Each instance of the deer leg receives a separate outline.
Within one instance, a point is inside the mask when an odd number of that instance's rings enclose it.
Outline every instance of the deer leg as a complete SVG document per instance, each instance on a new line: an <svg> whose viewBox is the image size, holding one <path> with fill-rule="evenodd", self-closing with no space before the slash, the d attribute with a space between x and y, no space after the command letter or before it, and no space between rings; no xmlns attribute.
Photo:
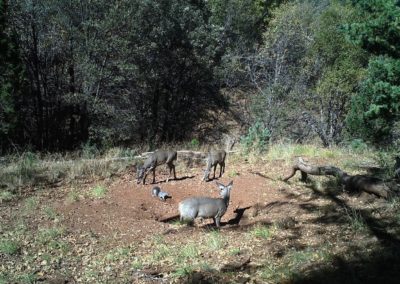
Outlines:
<svg viewBox="0 0 400 284"><path fill-rule="evenodd" d="M151 168L150 167L147 171L146 169L143 179L143 184L145 184L145 181L149 172L150 172Z"/></svg>
<svg viewBox="0 0 400 284"><path fill-rule="evenodd" d="M215 179L215 175L217 164L214 166L214 170L213 179Z"/></svg>
<svg viewBox="0 0 400 284"><path fill-rule="evenodd" d="M215 223L216 227L220 227L220 219L222 218L218 217L215 217Z"/></svg>
<svg viewBox="0 0 400 284"><path fill-rule="evenodd" d="M175 166L173 163L172 166L174 176L174 180L176 180L176 175Z"/></svg>
<svg viewBox="0 0 400 284"><path fill-rule="evenodd" d="M167 182L168 182L171 176L172 168L171 164L169 163L167 164L169 171L169 175L166 181Z"/></svg>
<svg viewBox="0 0 400 284"><path fill-rule="evenodd" d="M224 171L224 164L222 163L218 164L220 165L220 172L219 177L221 177Z"/></svg>
<svg viewBox="0 0 400 284"><path fill-rule="evenodd" d="M155 173L156 167L154 167L153 170L153 185L155 182Z"/></svg>

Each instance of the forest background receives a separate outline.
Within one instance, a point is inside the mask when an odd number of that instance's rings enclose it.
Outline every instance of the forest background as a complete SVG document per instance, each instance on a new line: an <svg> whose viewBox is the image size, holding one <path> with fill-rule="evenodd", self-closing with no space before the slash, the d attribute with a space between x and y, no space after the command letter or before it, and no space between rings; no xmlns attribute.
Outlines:
<svg viewBox="0 0 400 284"><path fill-rule="evenodd" d="M345 1L217 0L126 1L82 0L6 1L0 2L0 152L4 154L18 150L47 151L51 152L75 150L91 144L99 148L145 144L151 149L162 143L189 141L208 143L229 131L219 113L245 100L244 107L234 116L240 125L235 135L245 141L246 135L259 136L265 143L282 140L298 143L317 141L326 147L337 145L397 147L400 139L399 113L400 99L400 7L398 1L374 0Z"/></svg>

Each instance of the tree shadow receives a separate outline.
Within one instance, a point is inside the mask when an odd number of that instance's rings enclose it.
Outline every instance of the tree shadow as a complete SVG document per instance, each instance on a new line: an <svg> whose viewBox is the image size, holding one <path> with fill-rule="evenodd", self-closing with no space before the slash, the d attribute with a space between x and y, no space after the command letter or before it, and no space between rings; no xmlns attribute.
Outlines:
<svg viewBox="0 0 400 284"><path fill-rule="evenodd" d="M261 177L272 181L277 181L277 180L263 174L257 171L250 171L250 173Z"/></svg>
<svg viewBox="0 0 400 284"><path fill-rule="evenodd" d="M235 214L236 212L236 216L232 219L227 222L228 225L238 225L243 216L244 212L248 209L252 207L250 206L243 208L236 208L234 211Z"/></svg>
<svg viewBox="0 0 400 284"><path fill-rule="evenodd" d="M397 228L399 222L393 219L393 217L374 214L375 207L355 208L347 203L346 197L342 198L343 191L341 187L327 182L325 185L332 187L328 190L319 190L313 183L309 183L305 186L312 190L313 195L323 199L331 201L328 205L319 206L314 204L306 204L300 205L304 210L312 212L319 211L323 215L309 221L320 225L335 224L342 225L349 224L349 219L356 217L363 225L377 242L372 248L365 244L361 244L356 241L347 247L344 253L332 256L332 260L308 271L306 275L297 273L292 278L292 283L399 283L400 273L400 242L399 235L393 232L392 228Z"/></svg>

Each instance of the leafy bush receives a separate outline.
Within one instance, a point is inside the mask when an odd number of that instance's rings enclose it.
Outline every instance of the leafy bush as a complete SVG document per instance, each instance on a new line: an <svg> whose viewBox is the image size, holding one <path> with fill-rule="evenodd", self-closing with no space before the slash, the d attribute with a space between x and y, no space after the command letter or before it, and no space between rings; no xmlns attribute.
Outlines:
<svg viewBox="0 0 400 284"><path fill-rule="evenodd" d="M97 147L96 146L89 143L87 143L83 145L81 151L82 155L81 153L82 158L84 158L89 159L94 158L99 155L99 151Z"/></svg>
<svg viewBox="0 0 400 284"><path fill-rule="evenodd" d="M353 151L359 153L361 153L367 150L368 149L368 145L361 139L354 139L350 142L350 146Z"/></svg>
<svg viewBox="0 0 400 284"><path fill-rule="evenodd" d="M271 135L271 132L259 121L258 121L252 125L249 129L247 135L241 137L241 143L243 147L246 154L252 151L255 151L261 153L265 151L268 145L269 140Z"/></svg>
<svg viewBox="0 0 400 284"><path fill-rule="evenodd" d="M198 139L194 138L195 139L192 139L190 143L191 147L195 149L199 147L200 143Z"/></svg>
<svg viewBox="0 0 400 284"><path fill-rule="evenodd" d="M4 201L11 201L15 196L12 192L3 190L1 190L0 193L0 203L2 203Z"/></svg>

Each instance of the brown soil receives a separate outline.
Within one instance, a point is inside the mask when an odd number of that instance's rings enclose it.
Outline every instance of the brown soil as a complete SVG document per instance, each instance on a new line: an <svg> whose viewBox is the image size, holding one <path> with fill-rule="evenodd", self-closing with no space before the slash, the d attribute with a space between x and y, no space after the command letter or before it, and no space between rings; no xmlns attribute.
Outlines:
<svg viewBox="0 0 400 284"><path fill-rule="evenodd" d="M133 175L127 175L112 184L106 197L102 199L88 199L70 204L60 201L57 207L69 229L73 231L88 231L100 236L114 235L118 236L110 242L130 242L136 240L140 241L144 235L150 235L165 234L171 227L170 222L179 219L178 204L185 198L193 196L204 196L219 197L219 190L215 182L226 184L233 179L233 188L231 194L230 204L227 212L222 219L223 228L240 225L247 225L258 220L249 217L255 217L262 206L266 203L270 204L270 210L274 208L273 204L282 204L287 203L291 200L284 191L277 188L275 179L264 175L244 166L240 169L236 168L235 176L230 178L227 173L218 179L219 169L217 171L217 179L207 182L201 181L201 168L193 169L184 174L177 173L177 180L166 181L167 175L164 169L157 169L156 184L150 184L152 176L148 177L145 185L137 184ZM151 195L151 190L155 185L160 186L162 190L168 192L172 197L164 202ZM200 223L196 222L194 227L202 227L214 224L211 218Z"/></svg>

